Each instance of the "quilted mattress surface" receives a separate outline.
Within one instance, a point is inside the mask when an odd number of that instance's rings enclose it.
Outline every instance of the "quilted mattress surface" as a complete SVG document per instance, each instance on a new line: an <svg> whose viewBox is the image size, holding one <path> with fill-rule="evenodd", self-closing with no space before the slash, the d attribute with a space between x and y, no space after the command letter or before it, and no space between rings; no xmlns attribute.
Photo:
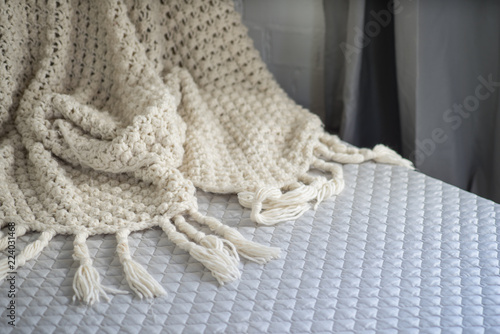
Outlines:
<svg viewBox="0 0 500 334"><path fill-rule="evenodd" d="M413 171L380 164L345 165L346 189L338 196L322 203L316 211L309 211L299 220L270 227L256 226L249 218L249 212L238 204L237 197L198 193L200 211L219 218L228 225L235 226L251 240L282 248L282 257L263 266L243 261L241 280L222 286L198 263L172 244L159 229L135 233L130 238L131 254L169 291L167 296L153 300L140 300L132 294L111 296L110 302L103 301L91 307L72 301L72 279L78 265L72 259L72 237L57 236L37 259L18 269L16 280L16 328L7 325L7 283L0 285L0 333L201 333L306 333L355 332L360 333L437 332L500 333L500 205ZM104 285L129 291L115 252L116 243L114 236L95 236L87 243ZM20 248L37 237L33 235L21 237L17 242Z"/></svg>

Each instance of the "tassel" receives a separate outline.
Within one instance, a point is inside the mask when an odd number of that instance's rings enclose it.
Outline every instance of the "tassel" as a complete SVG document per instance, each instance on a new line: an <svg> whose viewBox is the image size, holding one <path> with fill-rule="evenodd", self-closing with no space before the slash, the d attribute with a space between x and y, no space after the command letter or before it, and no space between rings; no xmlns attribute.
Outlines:
<svg viewBox="0 0 500 334"><path fill-rule="evenodd" d="M251 219L258 223L268 225L273 225L279 222L289 220L295 220L304 214L310 207L308 203L313 200L317 200L314 207L315 210L323 200L341 192L345 186L343 176L342 165L327 162L316 158L310 166L333 174L330 180L323 176L314 176L307 174L301 175L298 179L304 183L297 186L292 190L283 193L277 188L272 187L260 189L254 193L250 192L242 192L238 194L238 198L241 205L247 208L251 208ZM334 157L334 153L328 151L324 144L320 144L316 149L315 153L319 156ZM357 160L365 158L361 154L357 154L354 158ZM354 156L342 153L342 157L352 157Z"/></svg>
<svg viewBox="0 0 500 334"><path fill-rule="evenodd" d="M250 192L244 192L238 193L238 198L241 205L251 209L251 220L264 225L273 225L282 221L295 220L301 216L311 208L308 203L315 193L314 189L304 186L299 187L282 195L280 189L273 187L263 187L254 193Z"/></svg>
<svg viewBox="0 0 500 334"><path fill-rule="evenodd" d="M228 250L221 241L213 238L204 237L206 240L199 245L193 242L189 241L185 235L177 231L174 225L167 219L163 219L159 225L167 235L169 239L182 249L188 252L194 258L200 262L208 269L221 285L227 282L230 282L240 278L241 274L238 268L238 258Z"/></svg>
<svg viewBox="0 0 500 334"><path fill-rule="evenodd" d="M319 187L316 199L315 209L317 209L318 205L325 199L329 198L340 193L344 189L345 185L342 166L336 163L331 163L320 159L313 160L312 166L320 170L331 173L332 179L326 181Z"/></svg>
<svg viewBox="0 0 500 334"><path fill-rule="evenodd" d="M151 298L166 295L166 292L160 284L138 263L131 258L128 242L128 236L131 232L128 230L121 230L116 233L117 241L117 251L121 263L122 263L125 276L130 288L141 298Z"/></svg>
<svg viewBox="0 0 500 334"><path fill-rule="evenodd" d="M195 245L189 251L191 256L200 262L211 271L212 275L216 278L220 285L222 285L227 282L231 282L240 278L241 274L235 261L234 258L226 256L220 249L212 249Z"/></svg>
<svg viewBox="0 0 500 334"><path fill-rule="evenodd" d="M387 147L383 145L376 145L373 150L375 154L374 161L381 163L392 164L401 166L406 167L410 169L414 169L413 163L410 161L401 157L401 156L394 151Z"/></svg>
<svg viewBox="0 0 500 334"><path fill-rule="evenodd" d="M355 154L357 153L359 149L357 147L350 145L340 140L340 138L336 135L332 135L327 133L323 133L320 137L320 142L324 144L329 147L330 150L336 153L340 153Z"/></svg>
<svg viewBox="0 0 500 334"><path fill-rule="evenodd" d="M333 135L325 133L320 136L320 145L326 146L329 151L333 153L342 153L348 155L354 155L359 154L359 148L348 144L342 141L337 135Z"/></svg>
<svg viewBox="0 0 500 334"><path fill-rule="evenodd" d="M290 206L280 206L270 209L268 209L263 212L259 212L259 205L252 207L251 218L254 221L260 224L269 226L274 225L280 222L285 221L293 221L301 217L304 213L310 209L310 205L306 203L303 204Z"/></svg>
<svg viewBox="0 0 500 334"><path fill-rule="evenodd" d="M317 210L319 206L325 199L329 198L335 194L338 192L336 192L337 188L333 180L328 180L321 186L317 193L316 200L316 202L314 206L314 210Z"/></svg>
<svg viewBox="0 0 500 334"><path fill-rule="evenodd" d="M212 235L207 236L206 234L201 231L196 230L192 225L188 224L183 216L175 216L174 221L175 225L179 231L185 234L189 238L197 243L202 246L209 248L219 249L223 251L229 256L235 257L237 263L239 260L239 256L234 245L227 240L222 240Z"/></svg>
<svg viewBox="0 0 500 334"><path fill-rule="evenodd" d="M273 199L275 200L279 199L282 194L278 188L272 187L262 188L257 192L253 193L254 192L242 192L238 193L238 201L243 207L250 208L255 204L253 203L258 201L262 209L270 208L267 204L262 202Z"/></svg>
<svg viewBox="0 0 500 334"><path fill-rule="evenodd" d="M361 163L370 160L380 163L392 164L414 169L412 162L403 158L393 150L383 145L376 145L373 150L367 149L360 149L352 146L348 146L339 139L338 136L327 134L323 134L320 138L321 143L316 148L316 152L330 160L344 164L349 163Z"/></svg>
<svg viewBox="0 0 500 334"><path fill-rule="evenodd" d="M232 243L240 255L245 258L260 264L264 264L273 259L279 258L280 254L280 248L268 247L248 240L239 232L235 229L225 225L216 219L211 217L207 217L194 210L189 213L198 223L208 226L211 230Z"/></svg>
<svg viewBox="0 0 500 334"><path fill-rule="evenodd" d="M99 275L96 269L92 265L92 259L91 261L86 241L88 235L86 232L82 232L75 235L74 246L74 250L73 259L80 261L80 265L74 276L73 287L75 294L72 300L78 299L86 303L91 305L99 301L101 294L109 302L109 298L106 293L105 289L101 284ZM108 291L123 293L122 291L108 289Z"/></svg>
<svg viewBox="0 0 500 334"><path fill-rule="evenodd" d="M15 271L19 267L24 265L28 261L37 257L41 252L45 248L56 233L52 230L48 230L41 233L38 239L32 243L26 246L22 252L17 256L15 258L13 264L10 264L8 258L5 258L0 261L0 281L4 279L7 276L8 272Z"/></svg>
<svg viewBox="0 0 500 334"><path fill-rule="evenodd" d="M350 163L360 163L370 160L413 168L411 163L386 146L380 145L375 146L373 150L357 148L343 143L336 135L323 134L313 151L316 158L310 166L331 173L333 177L329 180L325 177L314 177L305 173L299 177L303 184L293 184L293 189L284 193L277 187L263 187L254 192L238 192L239 203L244 207L251 208L251 220L264 225L273 225L282 221L295 220L304 214L310 207L308 203L313 200L317 200L314 206L315 210L323 200L340 193L345 186L342 167L339 163L345 164ZM287 187L292 189L292 184Z"/></svg>
<svg viewBox="0 0 500 334"><path fill-rule="evenodd" d="M344 164L350 163L357 164L361 163L366 161L366 156L358 152L358 149L354 152L347 153L347 149L343 148L338 151L335 151L325 145L321 143L315 148L315 154L326 158L329 160Z"/></svg>

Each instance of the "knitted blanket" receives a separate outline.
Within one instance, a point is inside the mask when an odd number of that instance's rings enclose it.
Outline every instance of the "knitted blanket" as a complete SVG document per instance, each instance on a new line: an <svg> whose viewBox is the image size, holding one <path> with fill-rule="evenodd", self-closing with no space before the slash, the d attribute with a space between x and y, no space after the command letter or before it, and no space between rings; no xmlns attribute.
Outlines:
<svg viewBox="0 0 500 334"><path fill-rule="evenodd" d="M131 232L159 226L170 240L208 268L221 285L240 277L239 256L261 263L279 256L279 250L246 240L238 231L197 212L196 188L217 193L238 193L240 204L251 209L251 217L256 223L269 224L296 219L313 205L340 192L344 185L341 163L359 163L369 160L412 167L410 163L380 144L372 150L355 148L324 132L319 118L293 102L271 77L249 39L231 0L95 1L61 0L42 1L3 1L0 8L0 223L3 228L0 248L11 250L16 238L28 232L39 232L39 238L18 253L8 252L0 261L0 279L37 256L56 234L74 234L74 258L80 265L74 277L75 298L91 304L111 292L121 292L102 285L86 245L89 235L116 234L116 251L131 289L140 297L153 297L165 294L165 290L130 255L127 238ZM323 171L323 175L310 174L311 168Z"/></svg>

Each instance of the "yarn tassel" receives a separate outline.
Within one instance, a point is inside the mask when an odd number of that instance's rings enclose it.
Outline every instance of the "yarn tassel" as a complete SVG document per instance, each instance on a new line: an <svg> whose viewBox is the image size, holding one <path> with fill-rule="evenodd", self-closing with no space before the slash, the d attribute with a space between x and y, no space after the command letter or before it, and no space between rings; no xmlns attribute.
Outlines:
<svg viewBox="0 0 500 334"><path fill-rule="evenodd" d="M313 189L302 186L283 194L280 189L273 187L264 187L255 192L242 192L238 193L238 197L240 204L244 207L252 209L251 214L251 220L264 225L273 225L282 221L294 220L297 219L310 209L309 201L314 194Z"/></svg>
<svg viewBox="0 0 500 334"><path fill-rule="evenodd" d="M238 257L233 245L227 241L223 242L215 236L207 236L201 237L201 235L196 236L189 227L183 224L181 216L178 216L173 219L177 220L177 224L179 229L186 232L179 233L170 220L164 218L159 225L167 235L169 239L182 249L188 252L194 258L200 262L208 269L221 285L227 282L230 282L240 278L241 274L238 268ZM184 233L187 233L195 240L199 240L199 244L188 240Z"/></svg>
<svg viewBox="0 0 500 334"><path fill-rule="evenodd" d="M131 232L128 230L121 230L116 233L117 241L117 252L121 263L122 263L125 276L130 288L141 298L151 298L166 295L166 292L160 284L138 263L131 258L128 242L128 236Z"/></svg>
<svg viewBox="0 0 500 334"><path fill-rule="evenodd" d="M323 200L341 192L344 187L344 183L342 167L339 163L360 163L372 159L378 162L382 162L405 165L409 163L387 147L380 145L376 146L374 150L360 149L343 144L338 137L329 135L322 135L314 151L315 159L310 166L331 173L331 179L321 176L314 177L306 173L298 178L304 183L294 184L294 189L283 193L278 187L263 187L254 192L238 192L239 203L244 207L251 209L251 219L259 224L272 225L284 221L297 219L310 209L309 202L315 200L314 210ZM329 162L326 160L338 162L338 163Z"/></svg>
<svg viewBox="0 0 500 334"><path fill-rule="evenodd" d="M201 231L196 230L193 226L186 222L185 218L182 216L176 216L174 219L174 223L178 230L183 233L189 238L195 242L205 247L210 248L214 248L223 250L227 255L232 257L239 261L239 256L234 245L227 240L221 239L215 236L211 235L207 235Z"/></svg>
<svg viewBox="0 0 500 334"><path fill-rule="evenodd" d="M387 147L383 145L376 145L373 149L375 156L373 160L377 162L382 163L397 165L408 168L414 169L413 163L410 161L401 157L401 156L394 151Z"/></svg>
<svg viewBox="0 0 500 334"><path fill-rule="evenodd" d="M320 142L316 150L318 152L329 160L345 164L348 163L360 163L371 160L380 163L392 164L414 169L412 162L403 158L397 153L391 149L383 145L376 145L372 150L364 148L360 149L349 145L341 141L337 136L324 133L320 138Z"/></svg>
<svg viewBox="0 0 500 334"><path fill-rule="evenodd" d="M336 136L328 134L322 134L314 150L315 159L310 166L332 174L332 178L328 180L325 176L314 177L306 173L298 178L305 183L299 185L293 184L294 189L283 193L278 187L263 187L254 192L238 192L239 203L244 207L251 209L251 219L259 224L272 225L284 221L297 219L301 216L310 208L309 202L315 200L314 210L325 199L340 193L344 187L343 173L341 164L354 163L358 164L370 160L381 163L385 163L413 168L412 163L384 145L376 145L373 150L356 148L343 142Z"/></svg>
<svg viewBox="0 0 500 334"><path fill-rule="evenodd" d="M48 244L50 240L54 237L56 231L48 230L41 233L38 239L26 246L20 254L15 257L12 264L12 259L5 258L0 261L0 282L7 276L9 272L15 271L18 267L22 266L28 261L37 257L41 252Z"/></svg>
<svg viewBox="0 0 500 334"><path fill-rule="evenodd" d="M239 232L235 229L223 224L218 220L214 218L205 216L194 210L190 212L191 217L199 223L207 226L214 232L231 242L242 257L260 264L264 264L272 259L279 258L280 254L280 248L268 247L248 240Z"/></svg>
<svg viewBox="0 0 500 334"><path fill-rule="evenodd" d="M101 294L109 302L109 298L106 292L126 294L129 292L107 288L101 285L99 273L97 271L92 265L92 261L86 243L86 239L88 238L88 234L84 232L76 234L74 242L74 251L73 258L79 261L80 265L74 276L73 287L75 293L73 300L77 299L91 305L99 301Z"/></svg>
<svg viewBox="0 0 500 334"><path fill-rule="evenodd" d="M319 188L316 196L316 200L315 209L317 209L318 205L325 199L329 198L340 193L344 189L345 185L342 166L336 163L327 162L319 158L313 161L312 166L322 171L331 173L332 178L323 183Z"/></svg>

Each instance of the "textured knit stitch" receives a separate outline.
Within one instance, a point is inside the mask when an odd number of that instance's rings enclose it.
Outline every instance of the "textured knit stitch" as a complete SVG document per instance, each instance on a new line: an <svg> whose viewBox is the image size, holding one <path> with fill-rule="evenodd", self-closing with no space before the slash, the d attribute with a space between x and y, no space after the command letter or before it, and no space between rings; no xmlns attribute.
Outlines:
<svg viewBox="0 0 500 334"><path fill-rule="evenodd" d="M74 277L75 297L91 304L109 292L121 292L101 286L99 276L92 263L85 240L93 234L117 234L117 253L131 289L140 297L160 296L166 292L130 255L127 238L131 232L159 226L176 245L204 264L221 284L239 278L238 260L240 255L262 264L278 256L278 250L246 241L241 234L217 220L198 213L194 187L217 193L238 193L240 204L252 209L251 218L258 223L269 224L296 219L313 205L340 192L344 186L341 163L360 163L367 160L411 166L408 162L386 147L378 146L373 150L355 148L324 132L319 119L290 100L265 68L230 0L98 1L58 0L45 3L4 1L0 8L0 221L3 227L14 225L16 238L27 232L41 232L40 237L19 254L15 265L5 258L0 261L0 278L39 254L55 234L75 234L74 258L81 264ZM207 226L215 235L205 234L192 225L192 220ZM326 172L331 176L309 175L311 167ZM9 234L0 239L0 249L9 246Z"/></svg>

